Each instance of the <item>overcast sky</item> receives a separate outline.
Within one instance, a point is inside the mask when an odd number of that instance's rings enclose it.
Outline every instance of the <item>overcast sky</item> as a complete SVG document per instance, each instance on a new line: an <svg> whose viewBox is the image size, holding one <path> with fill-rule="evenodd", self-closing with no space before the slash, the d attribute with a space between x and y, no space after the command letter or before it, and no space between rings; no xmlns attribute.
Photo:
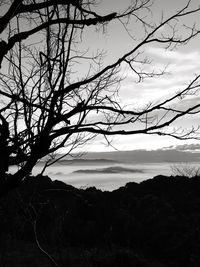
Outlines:
<svg viewBox="0 0 200 267"><path fill-rule="evenodd" d="M143 105L149 102L158 100L175 92L191 81L195 74L199 73L200 69L200 60L199 37L187 45L177 50L167 51L161 46L146 46L144 52L152 61L152 65L161 69L168 64L168 70L169 74L158 78L154 78L146 80L142 83L138 84L135 83L135 77L132 71L126 71L126 80L122 83L120 96L121 100L124 104L128 104ZM121 56L126 52L130 50L135 43L126 32L121 24L117 21L109 25L106 29L106 33L102 36L101 33L95 33L88 30L87 36L90 40L90 49L102 48L107 50L107 63L113 62L117 58ZM119 136L113 137L113 146L120 150L143 149L156 149L173 145L178 145L200 143L196 140L182 141L169 137L165 137L144 135L136 135L134 136ZM176 1L172 0L155 0L154 4L151 8L152 12L150 20L159 22L163 13L164 18L171 15L185 5L187 1L183 0ZM103 0L99 10L102 14L125 9L123 8L131 2L127 0L123 1L117 0ZM113 148L106 147L106 142L99 136L87 149L96 151L109 150ZM177 125L187 127L198 124L199 120L198 116L185 119L177 122ZM141 38L141 28L132 23L128 28L132 36ZM185 22L190 25L198 19L194 16L189 16ZM184 102L187 105L200 100L197 96ZM192 5L197 6L199 1L193 0ZM85 41L88 43L88 39Z"/></svg>
<svg viewBox="0 0 200 267"><path fill-rule="evenodd" d="M119 96L123 105L133 105L138 106L146 104L153 100L154 102L179 90L193 78L195 74L200 73L200 51L199 46L200 40L198 37L186 46L180 48L179 50L167 51L161 46L146 46L144 52L152 61L152 66L161 69L168 65L168 70L169 74L156 78L145 80L141 83L135 83L136 80L133 72L127 69L123 70L126 77L121 86L121 92ZM88 26L82 40L82 45L84 48L88 47L90 52L94 52L98 49L103 49L108 52L104 63L107 64L111 63L128 51L142 38L143 34L141 27L137 24L131 23L128 27L130 35L126 31L123 26L118 20L110 23L106 28L105 33L94 31ZM188 141L178 141L177 139L166 137L143 135L137 135L133 136L113 136L113 146L120 150L145 149L149 150L172 146L187 144L200 144L200 143L194 140ZM155 0L151 8L152 13L145 13L140 15L147 16L149 21L160 22L162 15L165 18L173 14L188 2L184 0ZM108 14L111 12L120 12L127 8L131 0L102 0L95 10L104 15ZM113 150L112 147L107 147L105 140L99 136L88 145L85 149L93 151L100 151ZM199 119L197 116L188 118L178 122L178 125L189 126L199 124ZM190 25L194 22L200 19L192 15L184 22ZM184 103L187 105L200 100L197 96L188 100ZM192 0L192 5L197 7L199 0ZM135 39L134 41L130 36L131 34Z"/></svg>

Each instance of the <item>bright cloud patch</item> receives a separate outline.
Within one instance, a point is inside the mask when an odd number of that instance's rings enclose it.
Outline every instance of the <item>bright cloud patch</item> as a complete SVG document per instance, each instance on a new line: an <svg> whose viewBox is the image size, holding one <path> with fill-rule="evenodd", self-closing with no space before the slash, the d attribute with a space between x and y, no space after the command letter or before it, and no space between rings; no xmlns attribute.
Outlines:
<svg viewBox="0 0 200 267"><path fill-rule="evenodd" d="M138 105L156 101L171 95L185 88L195 76L196 73L197 75L200 71L200 53L196 51L186 53L175 51L170 51L160 48L150 47L146 51L152 61L152 63L146 67L148 71L152 71L157 72L164 70L167 64L166 72L163 76L148 78L140 83L136 83L137 78L135 73L130 69L126 68L126 71L122 71L126 74L126 79L123 81L121 91L120 97L122 101L127 104L134 102Z"/></svg>
<svg viewBox="0 0 200 267"><path fill-rule="evenodd" d="M185 61L183 62L188 61L194 60L196 61L200 59L200 53L196 51L190 52L185 53L177 51L173 51L167 50L163 48L150 47L147 49L147 53L151 54L163 59L167 59L171 61L182 61L180 62Z"/></svg>

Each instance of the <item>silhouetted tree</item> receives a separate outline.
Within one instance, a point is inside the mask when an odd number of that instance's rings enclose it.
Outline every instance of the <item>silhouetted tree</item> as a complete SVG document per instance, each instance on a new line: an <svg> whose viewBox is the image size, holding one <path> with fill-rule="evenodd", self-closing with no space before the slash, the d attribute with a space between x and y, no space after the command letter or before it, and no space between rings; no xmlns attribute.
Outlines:
<svg viewBox="0 0 200 267"><path fill-rule="evenodd" d="M182 139L195 137L196 129L191 129L187 132L175 130L169 131L168 126L181 117L199 112L200 103L184 109L174 108L174 103L188 95L196 94L199 87L199 75L194 78L185 88L169 98L141 109L123 107L116 96L118 92L122 78L120 70L123 65L127 65L141 82L146 78L163 75L165 71L154 72L150 63L142 51L148 44L162 44L168 49L181 44L185 44L199 34L197 25L187 26L184 21L190 15L200 15L200 6L194 7L190 1L181 9L166 19L162 18L158 24L151 22L151 0L135 0L121 13L110 13L102 15L98 12L96 0L73 0L49 0L45 1L19 0L0 0L0 32L1 36L0 47L0 62L1 66L0 81L0 93L1 97L0 112L0 167L1 195L20 183L32 170L38 160L64 147L68 147L70 151L78 146L83 144L95 136L100 134L106 137L110 135L151 134L167 135ZM129 35L127 24L134 21L136 27L141 26L144 32L144 36L142 40L134 36L132 49L111 63L105 66L105 55L102 51L92 55L89 50L83 52L82 40L87 37L86 28L102 30L102 35L107 24L116 20L120 21ZM11 160L19 165L18 171L12 176L7 175L8 165ZM183 24L185 30L180 31ZM91 42L88 38L88 48ZM144 69L148 63L148 68Z"/></svg>

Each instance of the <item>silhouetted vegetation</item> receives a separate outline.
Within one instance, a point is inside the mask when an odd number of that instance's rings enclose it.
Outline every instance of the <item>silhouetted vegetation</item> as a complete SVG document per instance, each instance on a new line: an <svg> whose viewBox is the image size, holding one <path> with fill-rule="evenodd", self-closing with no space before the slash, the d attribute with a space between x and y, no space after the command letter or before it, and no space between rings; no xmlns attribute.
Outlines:
<svg viewBox="0 0 200 267"><path fill-rule="evenodd" d="M58 181L53 181L49 178L37 176L24 180L21 187L12 191L0 203L1 229L1 253L0 262L1 266L53 266L51 262L42 251L38 250L38 244L60 266L157 266L178 266L200 266L200 257L200 177L187 178L179 176L173 177L158 176L150 180L145 181L139 184L131 183L112 192L103 192L95 188L77 189Z"/></svg>

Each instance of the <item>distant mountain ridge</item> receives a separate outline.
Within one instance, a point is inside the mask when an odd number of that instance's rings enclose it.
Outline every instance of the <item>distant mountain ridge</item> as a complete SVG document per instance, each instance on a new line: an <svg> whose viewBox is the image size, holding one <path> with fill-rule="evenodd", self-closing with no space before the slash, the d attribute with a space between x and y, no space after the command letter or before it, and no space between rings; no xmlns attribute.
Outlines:
<svg viewBox="0 0 200 267"><path fill-rule="evenodd" d="M89 163L97 165L95 164L105 164L118 163L120 162L110 159L104 159L100 158L96 159L85 159L79 158L81 159L75 159L69 160L71 159L65 160L67 159L59 161L62 164L73 164L84 165L87 161L87 165Z"/></svg>
<svg viewBox="0 0 200 267"><path fill-rule="evenodd" d="M144 150L121 151L107 152L88 152L81 156L74 154L73 157L69 156L63 157L59 162L59 164L65 165L63 164L82 165L87 164L91 165L95 164L95 165L118 164L122 163L123 164L131 164L135 163L139 164L146 163L189 163L191 162L200 163L200 152L181 151L174 149L168 149L166 150L162 149L157 150L150 150L152 151ZM43 158L42 162L46 160ZM61 153L58 157L62 156Z"/></svg>
<svg viewBox="0 0 200 267"><path fill-rule="evenodd" d="M122 151L108 152L90 152L86 154L82 157L82 159L89 160L95 160L99 159L110 160L125 163L131 164L132 163L160 163L167 162L171 163L180 162L200 162L200 153L198 152L193 153L191 152L186 151L170 150L165 150L159 149L161 150L154 150L150 151L144 150Z"/></svg>
<svg viewBox="0 0 200 267"><path fill-rule="evenodd" d="M125 168L118 166L114 167L101 168L93 169L83 169L74 171L74 173L86 173L91 174L100 173L104 174L115 173L126 173L130 172L131 173L143 173L143 171L138 169Z"/></svg>

